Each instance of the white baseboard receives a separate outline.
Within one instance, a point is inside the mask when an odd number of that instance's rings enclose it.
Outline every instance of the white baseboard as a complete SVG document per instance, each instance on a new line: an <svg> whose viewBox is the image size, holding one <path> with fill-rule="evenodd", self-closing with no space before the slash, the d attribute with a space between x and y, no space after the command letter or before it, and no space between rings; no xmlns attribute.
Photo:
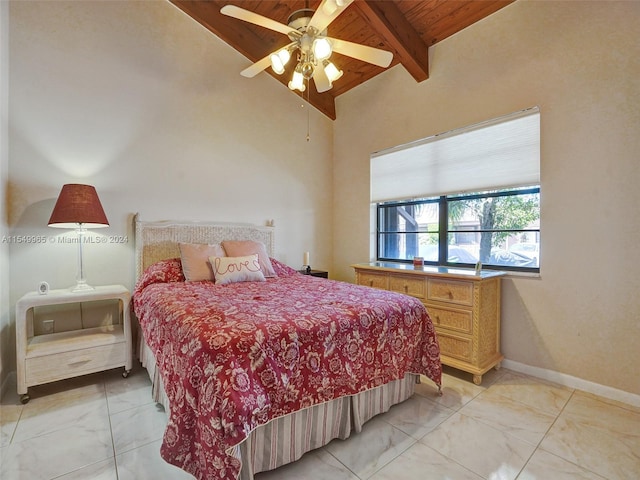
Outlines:
<svg viewBox="0 0 640 480"><path fill-rule="evenodd" d="M529 375L572 388L581 390L596 395L616 401L628 404L635 407L640 407L640 395L634 394L617 389L581 379L573 376L550 370L531 366L507 359L502 360L503 367L511 370Z"/></svg>

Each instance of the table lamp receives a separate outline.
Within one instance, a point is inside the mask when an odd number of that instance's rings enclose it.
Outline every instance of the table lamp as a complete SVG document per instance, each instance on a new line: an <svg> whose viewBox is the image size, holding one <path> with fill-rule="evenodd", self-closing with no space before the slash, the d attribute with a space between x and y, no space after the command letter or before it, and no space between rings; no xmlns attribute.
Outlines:
<svg viewBox="0 0 640 480"><path fill-rule="evenodd" d="M99 228L108 227L109 224L94 186L79 184L66 184L62 187L47 226L58 228L70 228L75 229L78 235L78 261L77 284L70 290L77 292L93 290L92 286L88 285L84 277L83 260L83 249L84 236L89 228Z"/></svg>

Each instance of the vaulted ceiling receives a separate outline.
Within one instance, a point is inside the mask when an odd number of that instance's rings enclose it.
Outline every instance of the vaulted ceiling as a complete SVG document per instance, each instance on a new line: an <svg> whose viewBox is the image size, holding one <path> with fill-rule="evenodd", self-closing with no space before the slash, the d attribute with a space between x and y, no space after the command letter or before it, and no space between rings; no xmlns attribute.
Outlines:
<svg viewBox="0 0 640 480"><path fill-rule="evenodd" d="M506 6L515 0L356 0L329 25L329 36L390 51L394 56L391 66L401 64L419 83L429 78L428 48ZM221 14L220 9L226 5L235 5L286 25L290 13L305 8L317 9L321 0L169 0L175 5L246 57L247 66L291 42L286 35ZM335 98L384 71L383 68L333 52L331 59L344 73L328 92L318 93L312 85L303 94L319 110L332 119L336 119ZM260 75L269 74L286 86L291 76L292 61L283 75L277 75L269 67Z"/></svg>

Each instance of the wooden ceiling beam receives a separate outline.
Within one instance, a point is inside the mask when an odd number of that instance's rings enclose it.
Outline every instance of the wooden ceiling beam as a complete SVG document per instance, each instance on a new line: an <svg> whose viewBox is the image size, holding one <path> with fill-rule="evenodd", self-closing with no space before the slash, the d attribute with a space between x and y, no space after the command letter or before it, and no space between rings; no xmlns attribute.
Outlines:
<svg viewBox="0 0 640 480"><path fill-rule="evenodd" d="M418 82L424 81L429 77L428 54L428 45L424 42L419 34L407 20L394 2L369 0L357 0L353 3L358 9L360 14L367 22L395 51L398 57L397 59L414 78Z"/></svg>
<svg viewBox="0 0 640 480"><path fill-rule="evenodd" d="M266 42L255 33L255 29L260 28L239 20L230 18L220 13L220 9L228 2L188 0L170 0L174 5L217 36L222 40L240 52L252 62L256 62L278 47L286 45L290 41L283 35L283 45ZM335 101L330 92L319 94L311 83L308 85L309 103L332 120L336 119ZM288 79L283 75L277 75L269 68L264 71L275 78L288 89ZM303 95L307 98L307 91ZM240 72L237 73L240 81Z"/></svg>

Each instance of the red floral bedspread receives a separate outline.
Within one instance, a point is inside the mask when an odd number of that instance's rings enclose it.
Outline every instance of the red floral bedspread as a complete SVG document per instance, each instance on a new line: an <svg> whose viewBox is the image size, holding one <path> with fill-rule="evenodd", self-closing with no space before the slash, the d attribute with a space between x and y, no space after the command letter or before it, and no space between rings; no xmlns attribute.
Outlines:
<svg viewBox="0 0 640 480"><path fill-rule="evenodd" d="M138 282L134 294L134 307L147 343L155 354L171 408L161 450L164 459L201 479L236 479L241 465L227 450L244 440L252 430L274 418L326 401L367 390L412 373L424 374L439 385L441 380L439 349L432 323L421 301L408 296L300 274L278 262L273 261L278 277L266 281L215 285L211 282L184 282L178 259L160 262L149 268Z"/></svg>

